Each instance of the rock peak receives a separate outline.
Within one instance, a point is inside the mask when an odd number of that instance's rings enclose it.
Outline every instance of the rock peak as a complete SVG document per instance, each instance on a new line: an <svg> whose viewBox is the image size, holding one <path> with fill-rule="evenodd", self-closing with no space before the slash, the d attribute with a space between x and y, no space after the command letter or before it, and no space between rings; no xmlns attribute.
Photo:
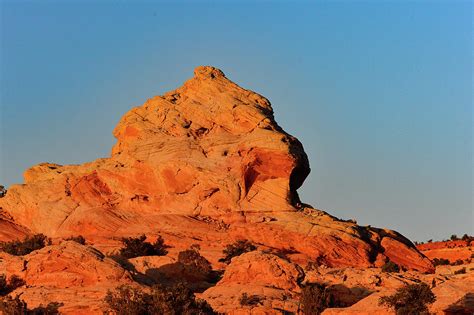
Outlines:
<svg viewBox="0 0 474 315"><path fill-rule="evenodd" d="M182 249L198 241L206 255L221 252L230 239L246 239L266 247L298 253L305 264L310 261L329 266L380 266L389 259L400 266L431 272L433 267L428 259L420 254L406 238L392 231L358 226L354 223L340 220L318 210L307 207L300 201L297 192L310 171L308 159L301 143L278 126L269 101L259 94L241 87L226 78L221 70L206 65L196 68L194 77L175 90L148 100L141 106L133 108L123 116L114 131L117 142L110 157L79 165L41 164L25 172L25 184L11 186L6 196L0 199L0 241L17 238L25 234L41 233L58 238L80 235L100 245L118 238L142 234L156 236L162 233L171 246Z"/></svg>
<svg viewBox="0 0 474 315"><path fill-rule="evenodd" d="M209 78L213 79L219 77L224 77L225 79L225 75L220 69L210 66L199 66L195 68L194 73L195 77L198 78L205 79Z"/></svg>

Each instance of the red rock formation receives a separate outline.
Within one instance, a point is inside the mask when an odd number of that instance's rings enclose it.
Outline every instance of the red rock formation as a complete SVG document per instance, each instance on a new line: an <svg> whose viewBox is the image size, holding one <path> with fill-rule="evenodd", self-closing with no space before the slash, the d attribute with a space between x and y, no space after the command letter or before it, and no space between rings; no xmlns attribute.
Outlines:
<svg viewBox="0 0 474 315"><path fill-rule="evenodd" d="M453 263L458 260L467 261L471 260L474 256L474 251L473 242L469 240L456 240L454 241L447 241L433 242L421 244L417 245L417 248L425 255L430 259L439 258L447 259Z"/></svg>
<svg viewBox="0 0 474 315"><path fill-rule="evenodd" d="M31 168L24 173L25 184L12 186L5 197L0 199L0 206L12 219L14 223L25 227L33 233L42 233L56 238L80 234L91 240L108 238L145 232L151 234L165 233L174 234L189 225L189 217L196 222L204 217L222 224L234 238L248 238L258 243L277 248L295 250L313 259L335 266L369 266L388 257L397 263L424 271L432 271L431 263L418 252L408 240L393 232L360 227L352 223L341 221L320 211L307 208L304 212L297 208L300 203L297 191L310 171L307 157L300 142L283 131L274 120L273 111L269 101L261 95L244 89L227 79L221 71L212 67L198 67L193 78L176 90L150 99L142 106L134 108L125 115L113 132L118 140L112 151L112 157L80 165L62 165L43 163ZM228 242L228 233L214 233L213 238L223 245ZM162 224L170 217L174 217L172 224ZM3 239L12 237L0 234Z"/></svg>
<svg viewBox="0 0 474 315"><path fill-rule="evenodd" d="M60 244L46 247L23 257L12 256L0 251L0 273L9 276L15 274L25 281L27 286L21 287L15 291L13 295L21 295L21 298L27 302L29 307L32 308L52 302L60 302L65 304L61 311L65 314L89 314L93 313L100 314L104 306L102 301L108 291L122 284L132 284L132 279L129 273L114 261L92 248L78 244L72 241L64 241Z"/></svg>

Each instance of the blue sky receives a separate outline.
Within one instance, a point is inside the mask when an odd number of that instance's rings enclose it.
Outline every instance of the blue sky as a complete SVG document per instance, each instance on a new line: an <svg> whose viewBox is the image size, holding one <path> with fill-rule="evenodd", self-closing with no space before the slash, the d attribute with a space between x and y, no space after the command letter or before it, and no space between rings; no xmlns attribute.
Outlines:
<svg viewBox="0 0 474 315"><path fill-rule="evenodd" d="M1 1L0 94L0 183L7 185L22 182L22 171L38 162L80 163L108 155L113 144L112 130L122 115L133 106L140 105L148 98L178 87L189 78L197 65L212 65L220 68L236 83L265 95L272 102L277 120L283 128L300 139L310 159L312 172L300 191L303 201L345 219L354 218L361 224L395 229L414 240L441 239L453 234L474 233L473 211L472 6L468 1L311 2L295 1L169 1L165 2L109 1Z"/></svg>

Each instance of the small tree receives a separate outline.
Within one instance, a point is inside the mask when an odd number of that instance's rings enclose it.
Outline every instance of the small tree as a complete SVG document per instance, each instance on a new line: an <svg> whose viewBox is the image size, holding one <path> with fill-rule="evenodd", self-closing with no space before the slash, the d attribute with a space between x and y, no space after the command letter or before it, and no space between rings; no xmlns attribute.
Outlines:
<svg viewBox="0 0 474 315"><path fill-rule="evenodd" d="M17 296L13 298L9 296L0 299L0 312L6 315L59 315L60 313L58 309L63 305L62 303L52 302L45 306L41 305L33 309L28 309L27 303L21 299Z"/></svg>
<svg viewBox="0 0 474 315"><path fill-rule="evenodd" d="M77 235L79 236L72 236L66 239L66 241L73 241L82 245L86 245L86 239L81 235Z"/></svg>
<svg viewBox="0 0 474 315"><path fill-rule="evenodd" d="M138 289L129 286L123 285L117 288L116 288L115 292L108 291L104 301L109 305L109 310L117 315L135 315L148 314L149 306L151 303L151 296Z"/></svg>
<svg viewBox="0 0 474 315"><path fill-rule="evenodd" d="M239 302L241 306L254 306L260 304L262 300L262 297L257 295L249 295L246 293L242 293L242 294L239 299Z"/></svg>
<svg viewBox="0 0 474 315"><path fill-rule="evenodd" d="M212 315L216 314L206 301L195 298L193 293L182 284L180 284L169 287L154 286L149 294L141 290L124 285L119 287L114 292L108 291L105 301L109 307L108 311L118 315L152 315L156 314L179 315Z"/></svg>
<svg viewBox="0 0 474 315"><path fill-rule="evenodd" d="M239 240L232 244L228 244L223 251L225 255L225 257L218 260L221 262L230 263L231 259L234 257L236 257L248 252L256 250L256 246L247 240Z"/></svg>
<svg viewBox="0 0 474 315"><path fill-rule="evenodd" d="M465 274L466 272L466 268L464 267L460 269L455 271L454 272L455 275L460 274Z"/></svg>
<svg viewBox="0 0 474 315"><path fill-rule="evenodd" d="M451 262L447 259L441 258L434 258L432 261L432 262L434 266L445 265L449 265L450 263Z"/></svg>
<svg viewBox="0 0 474 315"><path fill-rule="evenodd" d="M3 185L0 185L0 198L4 197L6 195L7 191Z"/></svg>
<svg viewBox="0 0 474 315"><path fill-rule="evenodd" d="M396 264L389 260L381 267L382 272L395 273L396 273L400 272L400 268L399 265Z"/></svg>
<svg viewBox="0 0 474 315"><path fill-rule="evenodd" d="M37 235L29 236L25 237L23 241L15 240L17 241L3 242L0 243L0 249L12 255L19 256L27 255L33 251L43 248L48 245L51 245L51 240L43 234L35 234Z"/></svg>
<svg viewBox="0 0 474 315"><path fill-rule="evenodd" d="M458 240L459 240L459 239L456 234L452 234L454 235L451 235L450 239L453 241Z"/></svg>
<svg viewBox="0 0 474 315"><path fill-rule="evenodd" d="M210 279L212 275L212 265L205 257L201 256L199 250L199 246L193 245L191 248L181 252L179 252L178 257L178 262L182 264L186 268L188 272L198 275L202 275L202 277Z"/></svg>
<svg viewBox="0 0 474 315"><path fill-rule="evenodd" d="M12 275L7 282L7 278L4 274L0 274L0 296L4 296L12 292L18 288L24 285L25 285L25 281L16 275Z"/></svg>
<svg viewBox="0 0 474 315"><path fill-rule="evenodd" d="M1 299L0 300L0 312L4 314L11 315L22 315L27 314L28 308L27 309L27 304L17 296L14 298L8 296Z"/></svg>
<svg viewBox="0 0 474 315"><path fill-rule="evenodd" d="M411 315L428 314L428 309L427 305L435 302L436 298L428 285L424 283L417 284L409 284L398 289L393 295L381 297L378 304L387 306L395 309L397 315Z"/></svg>
<svg viewBox="0 0 474 315"><path fill-rule="evenodd" d="M144 256L164 256L169 252L165 249L170 247L164 244L164 239L159 235L157 239L153 244L145 241L147 237L144 234L139 237L135 238L131 237L127 238L122 238L122 242L124 246L120 251L120 255L126 258L132 258Z"/></svg>
<svg viewBox="0 0 474 315"><path fill-rule="evenodd" d="M308 315L318 315L322 313L325 309L334 305L335 300L333 294L328 290L328 286L324 284L318 283L312 283L304 286L301 293L300 298L300 308L303 314Z"/></svg>

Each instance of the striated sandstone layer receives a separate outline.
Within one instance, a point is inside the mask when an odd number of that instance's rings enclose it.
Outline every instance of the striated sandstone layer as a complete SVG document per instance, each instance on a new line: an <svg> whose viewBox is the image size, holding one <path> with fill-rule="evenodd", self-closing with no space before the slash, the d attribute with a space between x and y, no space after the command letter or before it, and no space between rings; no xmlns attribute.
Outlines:
<svg viewBox="0 0 474 315"><path fill-rule="evenodd" d="M211 67L197 67L193 77L176 90L152 98L125 114L113 132L117 140L110 157L79 165L62 165L43 163L28 169L24 174L25 184L11 186L4 198L0 198L0 226L7 226L7 232L0 233L0 240L14 239L28 233L43 233L56 239L81 234L98 247L117 237L146 233L150 235L163 234L169 243L176 248L186 247L191 243L202 243L203 253L209 252L214 263L223 246L238 238L246 238L264 246L299 253L303 260L313 261L330 266L379 266L389 259L407 268L427 272L434 271L431 262L418 251L408 239L393 231L364 227L335 218L322 211L303 206L296 192L310 172L308 159L300 142L282 130L275 121L270 102L263 96L240 87L225 77L221 70Z"/></svg>
<svg viewBox="0 0 474 315"><path fill-rule="evenodd" d="M460 260L465 261L470 261L474 256L474 251L473 242L469 240L456 240L454 241L447 241L433 242L421 244L417 245L417 249L421 251L424 255L431 259L438 258L448 259L452 263Z"/></svg>

